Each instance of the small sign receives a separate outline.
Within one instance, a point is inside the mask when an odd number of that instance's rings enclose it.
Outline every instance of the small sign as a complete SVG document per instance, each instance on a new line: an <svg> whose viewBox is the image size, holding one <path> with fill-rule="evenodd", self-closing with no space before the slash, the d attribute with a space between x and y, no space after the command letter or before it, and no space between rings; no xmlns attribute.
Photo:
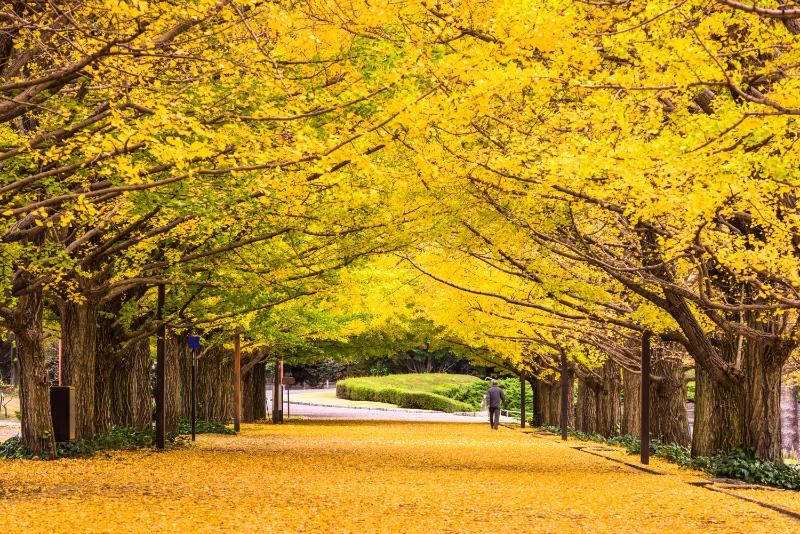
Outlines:
<svg viewBox="0 0 800 534"><path fill-rule="evenodd" d="M290 376L284 376L282 380L282 384L288 386L294 385L295 381L294 377Z"/></svg>
<svg viewBox="0 0 800 534"><path fill-rule="evenodd" d="M194 350L196 349L200 349L200 337L198 336L188 336L187 340L188 346L189 348Z"/></svg>

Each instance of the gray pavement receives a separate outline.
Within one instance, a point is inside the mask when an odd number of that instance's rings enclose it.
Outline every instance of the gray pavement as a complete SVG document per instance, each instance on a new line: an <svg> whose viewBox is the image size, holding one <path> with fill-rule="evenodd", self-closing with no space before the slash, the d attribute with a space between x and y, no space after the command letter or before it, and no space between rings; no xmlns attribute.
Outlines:
<svg viewBox="0 0 800 534"><path fill-rule="evenodd" d="M473 415L460 415L437 412L417 410L356 408L293 403L289 407L289 416L301 416L313 419L371 420L378 421L445 422L478 423L488 423L488 415L484 413L477 413Z"/></svg>
<svg viewBox="0 0 800 534"><path fill-rule="evenodd" d="M0 420L0 442L4 441L19 434L20 432L20 425L19 421L13 420Z"/></svg>
<svg viewBox="0 0 800 534"><path fill-rule="evenodd" d="M324 400L317 401L303 399L303 394L328 390L293 390L290 394L289 416L300 416L312 419L331 419L385 421L432 422L446 422L477 423L484 424L488 423L488 412L479 412L464 414L454 414L425 410L379 407L355 407L335 406L326 404ZM508 417L501 417L502 422L511 423L518 421ZM284 403L284 410L286 413L286 403Z"/></svg>
<svg viewBox="0 0 800 534"><path fill-rule="evenodd" d="M488 423L488 412L479 412L468 414L452 414L434 411L379 407L349 407L325 405L323 400L318 404L311 400L302 400L303 392L311 392L316 390L293 390L290 395L292 401L289 407L289 416L299 416L312 419L345 420L395 421L418 422L451 422L481 424ZM20 434L20 425L18 421L0 420L0 442ZM509 423L519 422L515 419L503 416L500 422Z"/></svg>

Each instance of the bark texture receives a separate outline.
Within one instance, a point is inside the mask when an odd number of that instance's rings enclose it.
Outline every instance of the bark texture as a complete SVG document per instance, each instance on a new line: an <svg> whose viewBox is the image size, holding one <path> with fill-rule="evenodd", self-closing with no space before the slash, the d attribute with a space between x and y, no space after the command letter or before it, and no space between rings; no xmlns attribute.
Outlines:
<svg viewBox="0 0 800 534"><path fill-rule="evenodd" d="M248 423L266 419L266 374L264 364L261 363L254 366L243 373L242 382L242 421Z"/></svg>
<svg viewBox="0 0 800 534"><path fill-rule="evenodd" d="M181 411L183 393L182 388L180 368L180 362L183 355L181 338L173 333L168 332L165 342L165 368L165 433L178 433Z"/></svg>
<svg viewBox="0 0 800 534"><path fill-rule="evenodd" d="M152 365L149 339L145 339L136 342L122 352L111 373L111 416L113 425L143 429L149 428L152 424L153 395L150 380L150 372Z"/></svg>
<svg viewBox="0 0 800 534"><path fill-rule="evenodd" d="M45 355L42 343L42 316L43 304L41 290L33 290L18 298L17 309L11 324L17 341L17 353L20 370L20 394L22 443L26 450L36 455L54 457L56 452L54 439L50 406L50 397Z"/></svg>
<svg viewBox="0 0 800 534"><path fill-rule="evenodd" d="M600 387L596 389L597 398L596 402L597 410L597 433L606 436L618 435L621 422L621 374L619 366L612 360L608 359L604 364L599 373L601 380Z"/></svg>
<svg viewBox="0 0 800 534"><path fill-rule="evenodd" d="M775 461L781 461L780 407L781 371L792 346L732 336L717 340L717 346L727 362L731 363L737 371L726 379L718 379L719 372L711 372L698 363L696 382L695 424L692 442L692 452L694 456L711 454L717 451L727 452L738 445L759 457Z"/></svg>
<svg viewBox="0 0 800 534"><path fill-rule="evenodd" d="M594 388L585 377L577 379L577 402L576 409L575 428L580 431L588 433L597 433L597 406L596 401L597 395Z"/></svg>
<svg viewBox="0 0 800 534"><path fill-rule="evenodd" d="M551 383L539 380L536 397L541 403L537 402L538 407L543 410L542 416L544 420L543 424L555 426L559 426L561 418L561 385L559 379ZM568 400L568 418L567 422L568 426L574 428L575 422L575 410L572 392L574 391L574 374L571 370L567 378L568 382L568 390L570 393Z"/></svg>
<svg viewBox="0 0 800 534"><path fill-rule="evenodd" d="M218 347L211 347L198 362L198 418L224 424L232 419L232 358L230 352Z"/></svg>
<svg viewBox="0 0 800 534"><path fill-rule="evenodd" d="M651 404L650 417L652 438L656 439L664 443L672 443L689 446L691 440L688 428L688 417L686 409L686 399L687 395L683 363L680 353L656 348L653 354L652 371L657 380L652 380L650 390Z"/></svg>
<svg viewBox="0 0 800 534"><path fill-rule="evenodd" d="M641 374L623 368L623 408L621 424L621 433L624 435L632 435L638 437L641 435Z"/></svg>
<svg viewBox="0 0 800 534"><path fill-rule="evenodd" d="M97 307L89 301L78 303L67 301L61 306L62 345L63 349L62 362L62 384L75 387L76 413L76 439L92 439L95 435L95 399L97 319Z"/></svg>
<svg viewBox="0 0 800 534"><path fill-rule="evenodd" d="M600 434L604 436L613 436L619 433L622 415L621 403L622 399L621 390L621 372L619 366L609 359L599 368L593 371L586 370L582 377L578 378L577 395L577 403L575 411L575 428L583 432Z"/></svg>

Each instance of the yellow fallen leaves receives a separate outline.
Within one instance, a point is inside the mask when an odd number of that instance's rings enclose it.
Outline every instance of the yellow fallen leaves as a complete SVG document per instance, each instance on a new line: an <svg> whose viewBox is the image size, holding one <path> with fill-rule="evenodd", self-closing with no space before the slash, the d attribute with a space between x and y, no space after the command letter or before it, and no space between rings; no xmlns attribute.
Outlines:
<svg viewBox="0 0 800 534"><path fill-rule="evenodd" d="M425 424L377 422L305 421L281 426L247 425L239 436L201 436L198 447L161 453L148 451L119 453L87 460L61 460L54 462L0 462L0 523L19 532L245 531L250 532L592 532L796 532L798 523L775 512L685 483L691 476L675 472L660 476L636 472L625 466L572 449L560 443L506 429L491 431L488 426L471 424Z"/></svg>

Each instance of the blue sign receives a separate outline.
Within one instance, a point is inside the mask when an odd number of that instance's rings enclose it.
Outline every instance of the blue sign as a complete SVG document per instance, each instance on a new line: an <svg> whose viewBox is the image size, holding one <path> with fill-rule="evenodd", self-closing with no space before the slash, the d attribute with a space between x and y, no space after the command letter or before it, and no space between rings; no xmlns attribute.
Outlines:
<svg viewBox="0 0 800 534"><path fill-rule="evenodd" d="M198 336L188 336L187 340L188 346L191 349L200 349L200 337Z"/></svg>

